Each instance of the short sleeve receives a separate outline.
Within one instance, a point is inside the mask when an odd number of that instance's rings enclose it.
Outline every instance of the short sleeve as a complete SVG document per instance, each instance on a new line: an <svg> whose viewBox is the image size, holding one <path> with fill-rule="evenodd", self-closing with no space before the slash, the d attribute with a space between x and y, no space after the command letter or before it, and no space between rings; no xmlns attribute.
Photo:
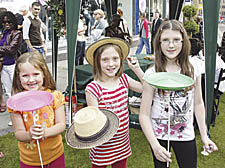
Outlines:
<svg viewBox="0 0 225 168"><path fill-rule="evenodd" d="M94 81L93 81L87 85L85 91L86 92L90 93L92 95L97 98L97 101L100 97L102 92L102 90L101 86Z"/></svg>
<svg viewBox="0 0 225 168"><path fill-rule="evenodd" d="M120 78L120 81L124 87L128 88L129 87L128 76L127 74L123 73Z"/></svg>
<svg viewBox="0 0 225 168"><path fill-rule="evenodd" d="M191 57L189 60L192 65L194 69L194 75L195 79L201 75L203 72L204 74L205 68L204 61L202 61L199 59L195 57Z"/></svg>
<svg viewBox="0 0 225 168"><path fill-rule="evenodd" d="M8 112L11 113L16 113L21 114L23 112L16 111L10 108L8 108Z"/></svg>
<svg viewBox="0 0 225 168"><path fill-rule="evenodd" d="M61 92L57 91L54 91L52 92L53 96L53 101L52 105L53 103L53 108L56 109L65 104L65 98L63 94Z"/></svg>

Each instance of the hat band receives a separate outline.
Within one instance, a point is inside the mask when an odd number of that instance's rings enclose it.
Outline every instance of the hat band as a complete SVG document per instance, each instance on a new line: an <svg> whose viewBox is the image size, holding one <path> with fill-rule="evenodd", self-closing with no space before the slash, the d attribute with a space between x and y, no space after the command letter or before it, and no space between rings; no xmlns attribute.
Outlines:
<svg viewBox="0 0 225 168"><path fill-rule="evenodd" d="M78 139L81 141L88 142L86 141L90 142L95 141L101 137L103 134L104 136L104 133L108 130L109 126L109 123L108 118L104 126L100 131L93 135L85 137L80 136L75 133L75 135L77 138Z"/></svg>

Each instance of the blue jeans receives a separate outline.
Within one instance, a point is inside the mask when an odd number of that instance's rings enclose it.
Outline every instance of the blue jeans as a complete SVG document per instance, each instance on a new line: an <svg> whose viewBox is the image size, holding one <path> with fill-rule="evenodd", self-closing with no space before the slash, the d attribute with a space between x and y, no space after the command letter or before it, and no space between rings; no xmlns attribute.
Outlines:
<svg viewBox="0 0 225 168"><path fill-rule="evenodd" d="M142 50L144 45L145 45L146 49L146 52L149 56L151 52L150 53L150 49L149 38L145 38L141 37L139 43L135 54L140 54Z"/></svg>
<svg viewBox="0 0 225 168"><path fill-rule="evenodd" d="M34 50L35 48L38 52L39 50L39 52L43 57L44 55L44 48L43 47L37 48L34 47ZM30 52L30 48L28 46L28 52Z"/></svg>

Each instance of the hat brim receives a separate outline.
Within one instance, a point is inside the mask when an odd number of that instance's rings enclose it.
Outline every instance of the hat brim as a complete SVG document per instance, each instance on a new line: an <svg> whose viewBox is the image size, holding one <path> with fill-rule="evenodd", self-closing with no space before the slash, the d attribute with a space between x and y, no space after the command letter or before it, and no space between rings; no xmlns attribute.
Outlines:
<svg viewBox="0 0 225 168"><path fill-rule="evenodd" d="M87 48L85 56L88 63L93 66L94 64L94 54L97 49L101 46L105 45L106 44L114 44L120 47L122 51L124 59L127 57L130 51L130 48L128 44L122 39L114 37L106 37L104 38L103 38L93 43Z"/></svg>
<svg viewBox="0 0 225 168"><path fill-rule="evenodd" d="M105 132L105 133L98 137L98 138L91 141L87 141L87 142L82 141L75 136L74 127L74 123L67 129L65 137L68 145L73 148L80 149L89 149L94 147L97 146L101 145L106 142L110 140L116 133L119 127L119 120L118 116L114 113L108 110L104 109L100 109L106 116L109 122L109 127Z"/></svg>

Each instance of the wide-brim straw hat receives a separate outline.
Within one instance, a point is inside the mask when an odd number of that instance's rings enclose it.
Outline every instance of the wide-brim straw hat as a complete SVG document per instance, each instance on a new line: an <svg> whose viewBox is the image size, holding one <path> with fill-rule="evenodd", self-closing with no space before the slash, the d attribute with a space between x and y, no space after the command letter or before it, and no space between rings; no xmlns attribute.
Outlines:
<svg viewBox="0 0 225 168"><path fill-rule="evenodd" d="M105 37L93 43L88 47L86 51L86 55L85 56L88 63L93 66L94 64L94 54L97 49L102 46L108 44L114 44L120 47L124 58L125 59L128 55L130 51L130 48L128 44L122 39L114 37Z"/></svg>
<svg viewBox="0 0 225 168"><path fill-rule="evenodd" d="M101 109L100 111L106 116L107 120L107 127L104 127L104 131L102 131L103 129L94 135L91 136L86 138L87 139L81 139L75 132L75 125L77 125L73 122L71 126L67 129L65 137L66 137L66 141L69 146L73 148L80 149L89 149L98 146L102 145L104 143L109 141L116 133L119 127L119 120L118 116L114 113L110 111L105 109ZM89 125L89 128L93 127L91 126L93 125Z"/></svg>

